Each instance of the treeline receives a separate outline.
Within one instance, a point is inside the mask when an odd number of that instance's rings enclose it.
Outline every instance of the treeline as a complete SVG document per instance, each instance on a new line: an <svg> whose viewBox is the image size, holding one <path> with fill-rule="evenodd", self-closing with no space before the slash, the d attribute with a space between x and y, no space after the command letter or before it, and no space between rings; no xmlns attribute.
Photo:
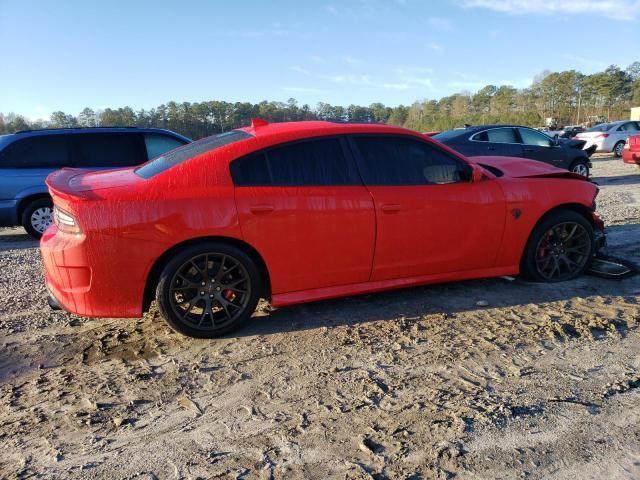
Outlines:
<svg viewBox="0 0 640 480"><path fill-rule="evenodd" d="M519 89L506 85L500 86L488 85L474 93L462 92L436 100L418 101L409 106L388 107L378 102L367 106L350 105L346 107L320 103L313 108L306 104L301 105L293 98L285 102L261 102L256 104L245 102L206 101L197 103L177 103L172 101L152 109L135 111L129 107L96 111L86 108L76 116L59 111L52 114L49 120L31 121L16 113L0 114L0 134L33 128L115 126L159 127L173 130L195 139L248 125L252 117L260 117L273 122L305 120L328 120L385 123L404 126L420 131L445 130L467 123L513 123L540 127L548 117L557 118L560 125L584 123L597 117L612 120L628 118L631 106L640 106L640 62L635 62L624 70L614 65L601 72L586 76L574 70L559 72L545 72L538 76L529 88Z"/></svg>

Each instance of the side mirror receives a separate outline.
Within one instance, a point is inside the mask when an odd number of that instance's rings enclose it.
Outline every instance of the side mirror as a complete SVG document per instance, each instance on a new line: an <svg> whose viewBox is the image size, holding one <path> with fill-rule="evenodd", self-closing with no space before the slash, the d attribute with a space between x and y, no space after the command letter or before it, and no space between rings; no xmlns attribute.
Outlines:
<svg viewBox="0 0 640 480"><path fill-rule="evenodd" d="M481 181L486 178L486 177L480 168L476 167L477 166L472 166L472 182L476 183Z"/></svg>
<svg viewBox="0 0 640 480"><path fill-rule="evenodd" d="M463 172L464 180L468 181L473 183L481 181L484 175L481 169L475 165L469 164L465 164Z"/></svg>
<svg viewBox="0 0 640 480"><path fill-rule="evenodd" d="M559 141L559 135L557 134L555 134L553 138L553 142L554 146L558 146L560 142Z"/></svg>

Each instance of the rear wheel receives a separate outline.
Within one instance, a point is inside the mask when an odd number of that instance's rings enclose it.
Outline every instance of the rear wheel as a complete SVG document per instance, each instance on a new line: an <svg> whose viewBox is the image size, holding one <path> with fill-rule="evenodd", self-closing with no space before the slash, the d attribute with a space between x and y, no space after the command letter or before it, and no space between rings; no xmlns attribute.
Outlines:
<svg viewBox="0 0 640 480"><path fill-rule="evenodd" d="M614 155L619 158L622 157L623 152L625 143L624 141L619 141L621 142L616 143L613 150Z"/></svg>
<svg viewBox="0 0 640 480"><path fill-rule="evenodd" d="M189 247L178 252L167 264L161 274L156 291L156 299L161 313L169 325L178 332L192 337L205 338L215 338L236 329L250 318L257 305L261 290L259 271L250 256L239 248L219 242L210 242Z"/></svg>
<svg viewBox="0 0 640 480"><path fill-rule="evenodd" d="M522 275L531 280L545 282L558 282L572 279L583 273L589 266L593 257L595 246L594 233L593 228L589 221L579 214L569 210L560 210L550 214L537 225L528 241L521 263Z"/></svg>
<svg viewBox="0 0 640 480"><path fill-rule="evenodd" d="M47 198L39 198L27 204L22 213L21 223L25 230L32 236L39 239L47 228L53 223L53 204L51 199Z"/></svg>
<svg viewBox="0 0 640 480"><path fill-rule="evenodd" d="M576 161L571 165L570 170L571 172L576 173L586 178L590 177L589 176L589 168L587 163L583 161Z"/></svg>

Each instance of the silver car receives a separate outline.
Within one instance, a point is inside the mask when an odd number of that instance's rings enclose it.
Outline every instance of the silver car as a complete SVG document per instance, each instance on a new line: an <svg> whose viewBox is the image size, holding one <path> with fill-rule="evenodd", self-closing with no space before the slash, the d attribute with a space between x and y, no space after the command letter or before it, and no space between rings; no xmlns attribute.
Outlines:
<svg viewBox="0 0 640 480"><path fill-rule="evenodd" d="M618 122L605 123L597 125L583 132L576 135L575 139L583 140L587 142L583 147L584 150L595 144L597 152L613 152L617 158L622 156L625 143L628 137L640 133L640 122L634 121L616 121Z"/></svg>

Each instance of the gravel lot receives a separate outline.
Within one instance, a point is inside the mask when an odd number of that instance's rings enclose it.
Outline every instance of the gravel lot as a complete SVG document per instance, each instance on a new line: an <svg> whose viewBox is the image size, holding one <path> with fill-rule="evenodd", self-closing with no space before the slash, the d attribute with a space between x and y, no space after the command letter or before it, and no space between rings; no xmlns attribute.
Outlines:
<svg viewBox="0 0 640 480"><path fill-rule="evenodd" d="M241 478L394 478L640 478L640 276L617 282L586 276L564 284L544 285L506 279L480 280L368 295L269 311L266 307L238 336L214 341L193 340L171 332L153 310L140 320L78 318L47 309L37 244L16 228L0 231L0 478L131 478L150 479ZM613 158L596 157L593 175L601 186L598 207L609 227L610 253L640 262L640 171Z"/></svg>

